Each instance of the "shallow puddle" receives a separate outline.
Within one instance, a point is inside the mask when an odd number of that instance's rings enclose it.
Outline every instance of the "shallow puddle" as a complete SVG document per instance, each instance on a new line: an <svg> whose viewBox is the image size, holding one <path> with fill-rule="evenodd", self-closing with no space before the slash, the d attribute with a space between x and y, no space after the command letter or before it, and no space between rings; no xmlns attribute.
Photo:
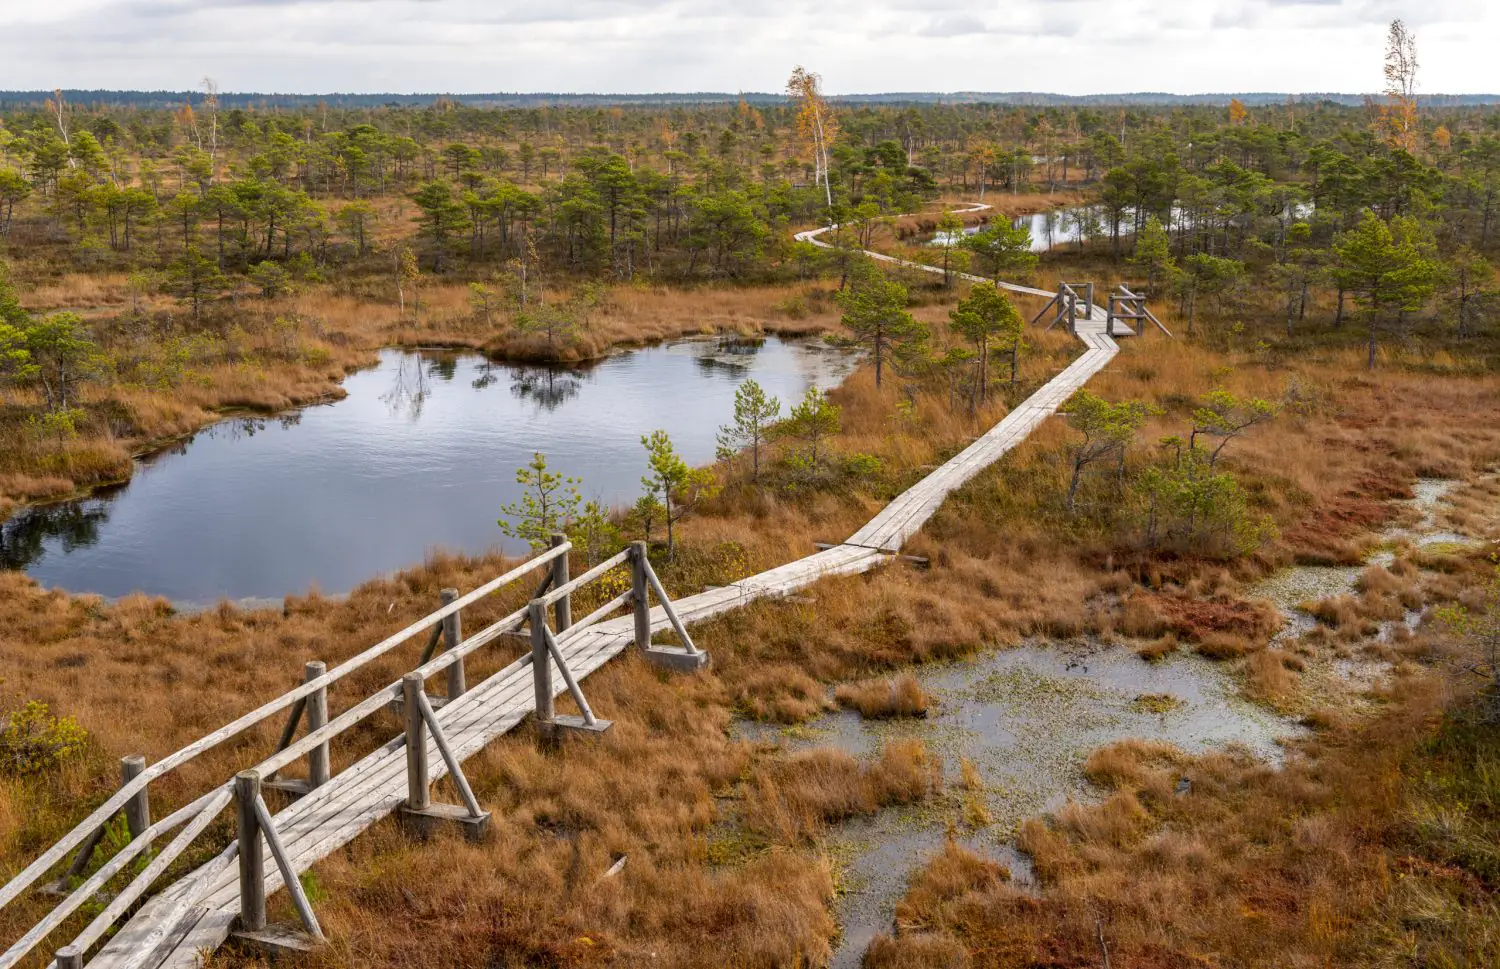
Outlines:
<svg viewBox="0 0 1500 969"><path fill-rule="evenodd" d="M1395 526L1381 533L1382 547L1371 554L1363 564L1355 566L1296 566L1284 569L1254 585L1248 591L1248 596L1265 598L1274 603L1287 621L1271 642L1274 647L1285 646L1317 626L1317 620L1303 607L1307 604L1337 596L1356 594L1359 577L1369 565L1390 565L1395 557L1388 546L1403 541L1428 549L1446 545L1465 546L1473 544L1476 538L1457 532L1438 529L1439 509L1460 482L1443 479L1419 479L1413 487L1414 497L1404 503L1419 516L1412 526ZM1402 620L1384 623L1377 637L1380 642L1389 641L1401 626L1414 632L1424 614L1419 610L1408 613ZM1362 670L1353 679L1362 683L1369 678L1369 670Z"/></svg>

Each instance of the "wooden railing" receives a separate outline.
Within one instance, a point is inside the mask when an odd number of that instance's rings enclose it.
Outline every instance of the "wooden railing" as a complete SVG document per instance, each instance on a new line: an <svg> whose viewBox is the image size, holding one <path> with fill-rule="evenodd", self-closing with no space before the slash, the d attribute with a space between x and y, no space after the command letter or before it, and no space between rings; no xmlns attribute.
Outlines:
<svg viewBox="0 0 1500 969"><path fill-rule="evenodd" d="M1048 331L1061 322L1070 334L1077 335L1076 325L1081 310L1083 319L1088 320L1093 312L1094 283L1075 283L1059 282L1057 293L1031 321L1033 325L1037 324L1049 313L1053 313L1053 319L1047 326Z"/></svg>
<svg viewBox="0 0 1500 969"><path fill-rule="evenodd" d="M535 595L545 595L561 617L569 614L572 592L599 572L598 568L570 583L567 562L571 544L558 535L550 549L464 595L445 589L441 608L326 672L322 663L307 663L302 684L149 766L138 756L122 760L122 784L114 794L0 889L0 908L9 904L38 883L74 851L78 853L55 886L60 902L0 956L0 969L12 968L164 835L182 830L120 891L70 944L57 951L57 966L81 965L84 956L151 887L163 872L184 853L234 799L238 804L240 838L197 873L171 906L183 914L238 855L241 861L242 904L249 902L247 926L254 922L254 889L262 836L269 846L307 929L317 935L319 930L282 849L259 791L267 782L294 795L308 793L330 779L329 742L407 695L412 686L446 670L450 703L465 693L464 658L503 636L519 632L531 613L523 607L462 641L460 612L537 570L548 566L548 573ZM286 710L289 715L274 753L158 821L149 821L149 786L159 778ZM328 688L429 630L432 634L414 670L329 720ZM67 887L87 870L110 822L124 810L131 840L79 885ZM406 702L409 737L421 726L435 726L432 701L420 690L416 704ZM305 756L309 762L306 781L275 782L277 773ZM306 735L294 740L300 721L305 721ZM463 777L450 762L456 783ZM442 652L434 654L440 638L445 641ZM425 755L425 744L413 745Z"/></svg>
<svg viewBox="0 0 1500 969"><path fill-rule="evenodd" d="M1151 313L1146 304L1146 298L1133 292L1125 284L1121 284L1109 295L1106 333L1110 336L1124 335L1117 332L1115 328L1116 322L1124 322L1129 328L1129 332L1143 337L1148 320L1169 336L1173 334Z"/></svg>

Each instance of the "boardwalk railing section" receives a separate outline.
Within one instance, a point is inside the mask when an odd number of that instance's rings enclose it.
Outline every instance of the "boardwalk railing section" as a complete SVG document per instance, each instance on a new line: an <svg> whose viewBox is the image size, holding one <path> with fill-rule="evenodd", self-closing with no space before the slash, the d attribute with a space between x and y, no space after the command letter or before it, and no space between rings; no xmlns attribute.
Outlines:
<svg viewBox="0 0 1500 969"><path fill-rule="evenodd" d="M611 723L596 716L580 685L582 678L632 644L647 660L671 670L694 671L708 663L686 626L760 598L787 595L826 576L863 572L888 559L935 513L945 497L1009 451L1112 359L1118 348L1110 337L1115 321L1154 320L1141 298L1122 286L1110 299L1109 313L1094 305L1092 284L1062 284L1057 293L1001 282L1003 289L1050 298L1049 309L1087 347L1084 354L975 442L903 494L841 545L673 604L652 567L644 543L636 543L573 579L569 573L570 542L555 535L550 548L467 594L444 589L441 608L330 670L318 662L305 664L302 684L151 765L139 757L124 758L120 790L0 889L0 908L16 900L67 861L63 876L48 887L62 899L0 957L0 969L15 966L88 903L105 905L72 942L55 951L58 969L77 967L129 912L131 921L108 942L95 963L113 966L188 966L232 932L274 947L305 948L323 936L297 874L391 810L419 834L439 824L454 824L470 836L483 835L489 820L460 769L462 760L531 713L543 738L604 733ZM273 753L165 817L151 822L149 786L164 775L280 715L287 717ZM428 635L414 669L329 719L329 690L354 672L424 635ZM334 775L329 744L384 709L401 713L405 734ZM141 899L233 803L237 835L225 848L140 907ZM462 612L539 571L545 573L526 605L464 638ZM531 650L470 691L464 658L505 638L526 640ZM301 925L290 930L266 924L267 886L285 885ZM575 622L571 613L577 593L608 578L624 589ZM84 879L108 828L123 811L131 840ZM433 803L430 780L447 770L462 804ZM267 788L297 799L293 807L273 816L264 799ZM107 884L140 860L146 864L113 897L103 893ZM558 715L554 699L568 693L580 714ZM872 257L932 273L941 269L871 252ZM653 627L675 633L675 645L653 644ZM306 777L282 778L279 774L305 758ZM430 697L426 683L442 674L445 694ZM819 246L828 227L797 236ZM527 677L535 702L519 702ZM153 844L175 831L167 846L150 855ZM283 835L295 824L295 844Z"/></svg>
<svg viewBox="0 0 1500 969"><path fill-rule="evenodd" d="M1149 309L1146 304L1146 297L1134 293L1125 284L1121 284L1109 295L1108 302L1106 333L1110 336L1129 335L1144 336L1147 321L1153 324L1168 336L1173 335ZM1117 331L1115 325L1118 321L1126 324L1127 328L1123 333Z"/></svg>
<svg viewBox="0 0 1500 969"><path fill-rule="evenodd" d="M1050 313L1053 318L1045 329L1049 330L1061 323L1068 332L1077 337L1077 323L1080 318L1080 310L1084 320L1090 319L1094 309L1094 283L1074 283L1060 282L1057 293L1031 321L1034 326Z"/></svg>
<svg viewBox="0 0 1500 969"><path fill-rule="evenodd" d="M53 910L0 956L0 969L14 966L140 857L150 862L113 897L78 936L57 952L57 966L82 965L81 959L234 802L239 836L210 863L192 874L193 883L175 899L170 917L158 919L164 929L199 902L203 890L238 860L241 933L251 938L278 934L266 925L263 847L271 853L308 937L316 941L322 934L262 795L266 787L299 797L331 781L330 742L372 716L395 706L405 713L408 793L402 816L424 830L434 822L455 821L472 834L482 834L489 817L478 804L436 716L436 709L465 693L465 657L529 626L539 725L545 735L570 729L602 733L609 723L596 719L561 652L568 641L617 611L629 607L635 616L636 642L651 659L677 669L697 669L706 663L672 606L640 542L574 579L569 579L569 542L556 535L550 549L465 595L444 589L442 608L329 671L319 662L306 664L303 684L148 767L138 755L123 759L121 788L0 890L0 906L11 903L76 851L62 878L49 888L62 897ZM288 714L279 742L270 756L153 824L150 819L149 784L183 765L282 713ZM328 720L328 690L357 670L425 634L430 635L413 670ZM528 605L463 640L461 611L540 570L546 573ZM616 568L629 568L629 587L576 623L571 619L574 594ZM442 805L431 802L427 760L429 736L443 759L464 804ZM123 810L131 841L80 883L110 824ZM649 597L654 593L682 643L680 647L652 646ZM554 715L551 678L555 663L583 715L576 718ZM307 777L282 781L277 775L305 757ZM447 695L430 698L425 684L440 673L446 677ZM168 845L149 855L154 843L180 828ZM293 739L304 721L304 736Z"/></svg>

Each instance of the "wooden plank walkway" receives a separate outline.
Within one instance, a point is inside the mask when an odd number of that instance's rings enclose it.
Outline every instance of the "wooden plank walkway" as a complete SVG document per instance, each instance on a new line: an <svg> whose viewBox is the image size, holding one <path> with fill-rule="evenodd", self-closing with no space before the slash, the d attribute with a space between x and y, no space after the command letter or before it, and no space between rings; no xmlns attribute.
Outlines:
<svg viewBox="0 0 1500 969"><path fill-rule="evenodd" d="M1093 306L1090 319L1077 322L1077 333L1087 349L1071 365L979 439L898 498L841 545L729 585L675 601L675 609L685 624L705 620L760 598L784 596L826 577L864 572L885 561L931 518L946 497L1017 445L1114 356L1118 348L1105 332L1104 312ZM237 867L221 863L216 869L213 862L163 890L138 910L87 964L100 969L122 967L193 967L226 940L240 909ZM407 795L405 736L396 737L275 815L275 826L295 870L304 871L401 806ZM460 763L520 723L536 707L529 655L505 667L435 713ZM633 620L629 615L558 636L558 646L578 681L634 644ZM434 741L428 738L432 780L448 773ZM660 606L650 612L653 630L668 628L668 617ZM872 257L936 273L942 270L869 252ZM267 893L282 885L274 866L267 874ZM566 691L560 671L554 668L552 681L561 697ZM1043 296L1055 295L1026 287L1006 286L1018 292ZM797 237L821 245L821 229Z"/></svg>

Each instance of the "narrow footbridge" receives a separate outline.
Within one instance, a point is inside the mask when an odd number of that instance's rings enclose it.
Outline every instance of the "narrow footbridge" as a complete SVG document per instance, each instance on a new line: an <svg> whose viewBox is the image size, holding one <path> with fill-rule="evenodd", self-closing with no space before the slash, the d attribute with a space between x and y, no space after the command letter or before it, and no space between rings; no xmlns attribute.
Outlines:
<svg viewBox="0 0 1500 969"><path fill-rule="evenodd" d="M1115 322L1142 317L1101 308L1065 284L1058 293L1002 284L1017 292L1051 298L1056 318L1084 343L1086 352L989 431L898 498L844 543L729 585L670 602L639 543L576 578L570 577L566 540L467 594L445 591L443 608L330 670L310 662L301 685L152 765L127 757L121 789L0 889L0 908L31 892L53 892L58 899L53 909L0 956L0 969L51 954L57 967L193 967L232 935L277 949L315 944L323 935L296 876L393 813L420 830L444 823L481 835L489 818L463 778L461 763L532 715L544 733L603 731L609 726L590 709L580 685L590 673L629 649L670 668L691 671L707 660L692 642L689 626L758 599L785 596L826 577L864 572L887 561L932 517L947 496L1011 450L1115 356ZM276 717L285 719L278 749L202 796L153 823L148 803L151 782ZM425 642L419 661L407 675L329 718L329 692L353 672L406 645ZM394 707L404 719L406 730L336 774L330 771L329 744L364 721ZM543 580L526 607L466 636L462 610L513 585ZM239 836L212 859L172 881L162 878L224 812L233 808ZM518 638L530 643L530 651L474 686L466 684L464 658ZM629 568L629 589L574 621L574 595L614 570ZM90 870L105 827L123 811L133 839L99 868ZM266 924L266 895L286 887L302 924L292 929ZM430 784L452 774L460 805L433 804ZM52 937L84 907L96 917L70 941ZM273 814L260 792L277 788L295 799ZM571 694L582 716L558 716L553 700ZM281 779L281 771L306 760L306 779ZM428 697L425 684L434 677L446 681L446 696ZM145 863L124 886L104 891L125 869ZM934 273L942 270L869 252L869 256ZM821 228L797 237L823 246ZM672 645L652 645L655 636L671 632Z"/></svg>

